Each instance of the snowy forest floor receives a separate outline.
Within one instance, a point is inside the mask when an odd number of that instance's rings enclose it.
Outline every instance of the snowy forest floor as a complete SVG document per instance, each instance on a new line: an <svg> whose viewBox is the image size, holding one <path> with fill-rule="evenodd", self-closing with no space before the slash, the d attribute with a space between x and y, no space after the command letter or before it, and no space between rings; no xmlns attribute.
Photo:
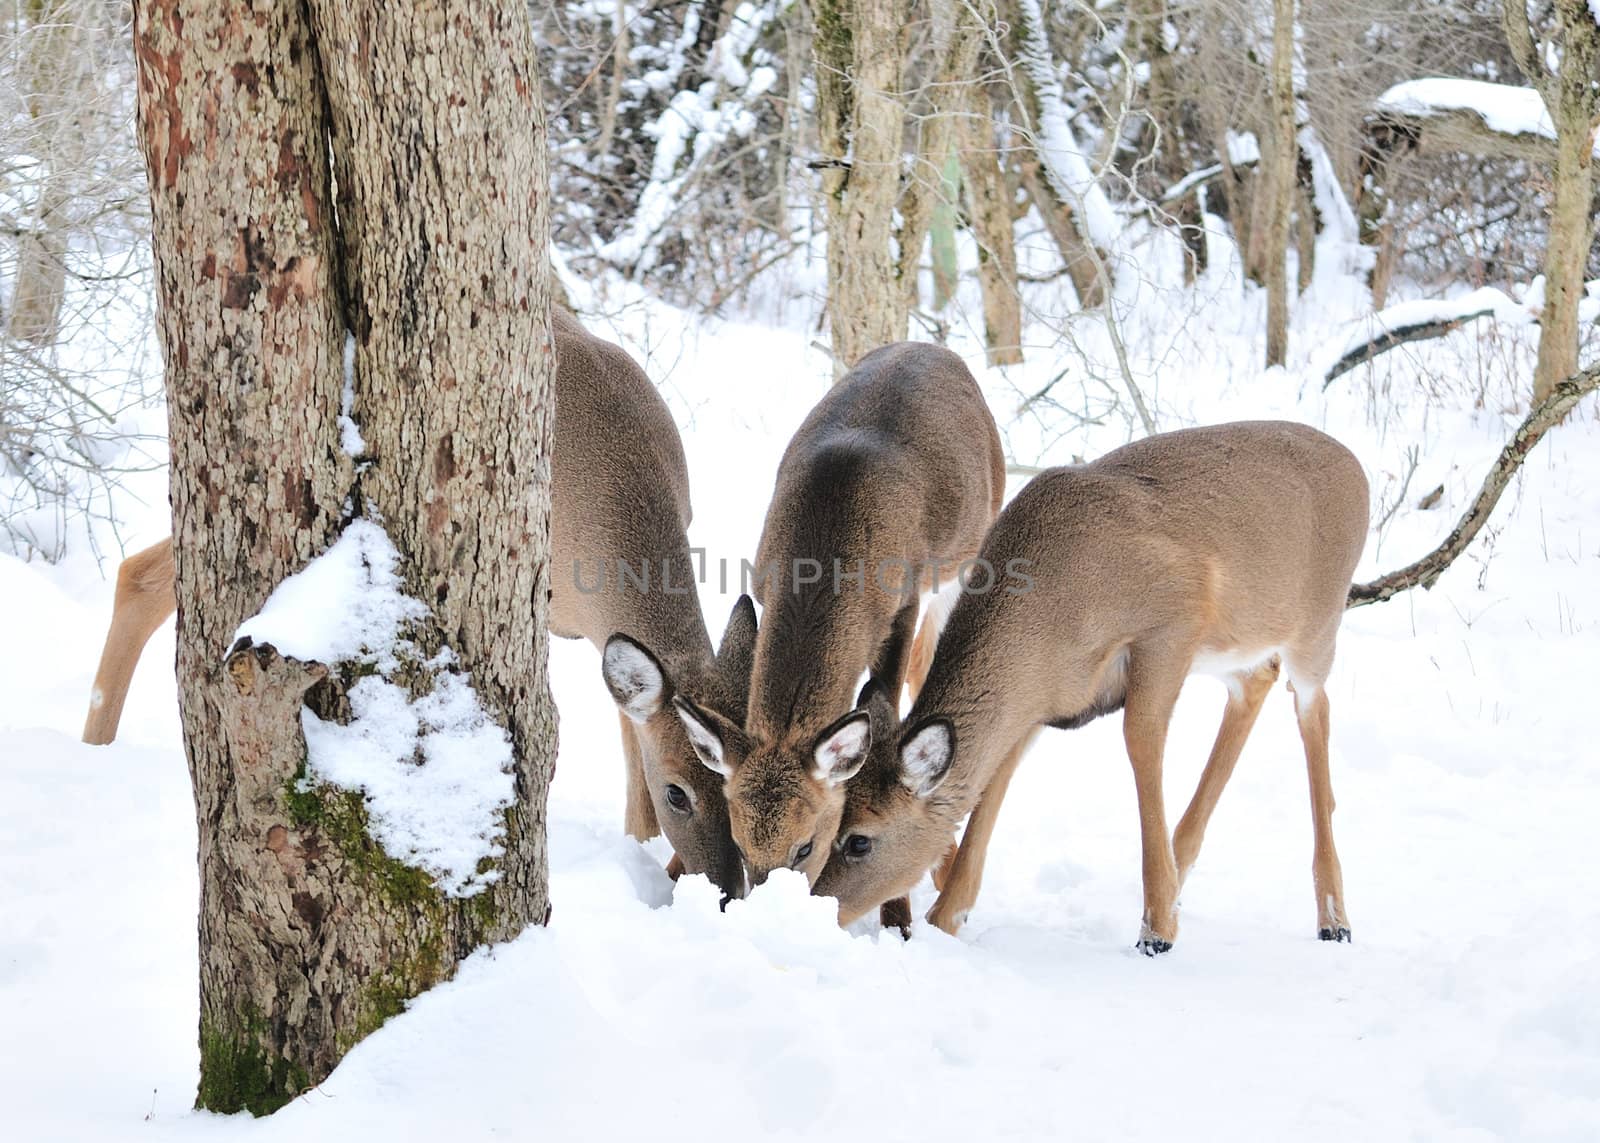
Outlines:
<svg viewBox="0 0 1600 1143"><path fill-rule="evenodd" d="M1349 613L1331 686L1337 834L1355 939L1350 946L1315 941L1309 810L1301 749L1287 694L1269 700L1185 890L1180 943L1155 961L1134 952L1140 907L1138 823L1118 718L1041 736L1014 782L992 846L982 898L958 939L919 923L911 939L835 927L830 906L784 875L723 914L704 879L666 880L660 840L643 849L621 836L622 774L615 713L589 645L558 641L550 665L560 713L560 761L550 804L553 923L475 958L352 1052L330 1079L265 1122L196 1113L195 826L176 713L171 624L151 642L114 747L76 742L111 599L111 583L81 554L53 567L0 557L6 655L0 657L0 1135L18 1140L295 1138L782 1139L1014 1139L1593 1140L1600 1129L1600 911L1593 824L1600 809L1595 693L1600 640L1600 427L1592 401L1540 446L1479 541L1435 589ZM1324 274L1296 308L1291 369L1260 372L1261 298L1223 267L1191 291L1127 288L1123 334L1164 427L1270 415L1309 421L1348 442L1368 467L1379 521L1416 461L1402 505L1370 539L1360 578L1410 561L1446 534L1525 406L1534 330L1486 324L1392 353L1321 390L1321 375L1362 322L1353 279ZM738 560L753 553L780 448L829 381L828 360L812 347L816 283L790 282L740 321L695 320L615 286L604 299L575 298L642 360L680 419L696 498L691 540L709 551L706 616L719 629L736 594ZM1035 317L1026 365L986 372L968 323L956 322L951 343L978 371L1018 464L1049 464L1097 454L1129 438L1101 323L1077 322L1069 345ZM1174 822L1192 791L1222 710L1221 684L1197 677L1185 691L1168 741L1168 814ZM129 551L166 534L163 476L151 475L124 510ZM1052 412L1018 406L1063 371ZM1029 287L1035 313L1056 313L1050 287ZM1087 410L1103 423L1079 426L1063 408ZM1437 484L1445 491L1432 511L1415 506ZM926 880L914 899L919 918L933 898ZM980 312L965 291L955 312Z"/></svg>

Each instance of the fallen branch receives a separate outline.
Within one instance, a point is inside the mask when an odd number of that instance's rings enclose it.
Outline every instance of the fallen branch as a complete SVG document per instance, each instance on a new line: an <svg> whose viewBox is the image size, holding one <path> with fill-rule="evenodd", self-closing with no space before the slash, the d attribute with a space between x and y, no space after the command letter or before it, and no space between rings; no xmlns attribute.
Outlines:
<svg viewBox="0 0 1600 1143"><path fill-rule="evenodd" d="M1505 488L1527 457L1549 429L1558 424L1577 403L1600 386L1600 365L1593 366L1559 382L1550 396L1534 407L1512 436L1489 471L1474 502L1443 543L1433 551L1412 564L1370 582L1351 586L1346 609L1388 600L1400 592L1416 587L1431 588L1446 569L1464 552L1488 520Z"/></svg>
<svg viewBox="0 0 1600 1143"><path fill-rule="evenodd" d="M1467 323L1495 313L1495 308L1491 307L1451 317L1431 320L1384 330L1366 342L1347 351L1329 370L1324 379L1324 390L1336 379L1398 346L1412 342L1439 338L1457 330Z"/></svg>

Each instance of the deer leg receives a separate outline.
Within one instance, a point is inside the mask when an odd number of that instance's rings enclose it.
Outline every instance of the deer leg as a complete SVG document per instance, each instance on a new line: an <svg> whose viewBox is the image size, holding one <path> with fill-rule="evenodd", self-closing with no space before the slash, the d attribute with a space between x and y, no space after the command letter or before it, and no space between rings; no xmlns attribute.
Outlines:
<svg viewBox="0 0 1600 1143"><path fill-rule="evenodd" d="M959 851L959 843L953 840L940 862L931 872L931 878L937 891L942 892L949 879L954 863Z"/></svg>
<svg viewBox="0 0 1600 1143"><path fill-rule="evenodd" d="M619 711L619 717L626 769L625 832L631 837L641 842L655 836L660 832L654 805L645 779L637 729L629 717Z"/></svg>
<svg viewBox="0 0 1600 1143"><path fill-rule="evenodd" d="M1151 956L1170 950L1178 931L1177 904L1178 874L1165 816L1162 777L1164 746L1171 714L1179 693L1190 657L1164 647L1140 654L1136 650L1130 659L1123 724L1125 742L1134 774L1141 831L1144 910L1137 948Z"/></svg>
<svg viewBox="0 0 1600 1143"><path fill-rule="evenodd" d="M1264 700L1279 676L1279 660L1275 657L1258 668L1229 680L1229 698L1218 735L1195 792L1173 835L1173 847L1180 889L1197 857L1207 825L1217 802L1231 776L1240 753L1255 723Z"/></svg>
<svg viewBox="0 0 1600 1143"><path fill-rule="evenodd" d="M1003 759L985 787L978 803L970 816L955 856L944 879L944 885L937 900L927 915L928 921L953 936L965 921L978 896L986 853L1010 779L1035 734L1035 730L1025 735Z"/></svg>
<svg viewBox="0 0 1600 1143"><path fill-rule="evenodd" d="M893 620L890 633L880 648L871 670L871 677L885 688L897 713L918 612L918 600L914 598L897 612Z"/></svg>
<svg viewBox="0 0 1600 1143"><path fill-rule="evenodd" d="M1351 937L1342 884L1342 872L1333 837L1332 818L1335 805L1328 769L1329 703L1324 688L1319 684L1311 694L1309 688L1295 689L1295 701L1301 736L1306 752L1313 818L1314 843L1313 872L1317 906L1319 940L1349 941Z"/></svg>
<svg viewBox="0 0 1600 1143"><path fill-rule="evenodd" d="M133 673L148 639L176 609L172 545L170 538L125 559L119 567L112 618L93 685L82 740L87 744L104 745L114 741Z"/></svg>

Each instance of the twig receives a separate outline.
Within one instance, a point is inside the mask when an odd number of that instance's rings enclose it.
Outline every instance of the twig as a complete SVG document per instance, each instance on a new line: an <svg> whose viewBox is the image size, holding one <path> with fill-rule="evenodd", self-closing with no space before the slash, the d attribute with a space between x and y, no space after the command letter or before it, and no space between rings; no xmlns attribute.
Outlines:
<svg viewBox="0 0 1600 1143"><path fill-rule="evenodd" d="M1415 563L1365 584L1352 585L1347 600L1347 609L1386 600L1403 591L1416 587L1431 588L1443 573L1467 548L1487 522L1504 490L1536 444L1583 398L1600 387L1600 365L1592 366L1558 383L1550 396L1533 408L1505 446L1483 482L1476 499L1443 543Z"/></svg>

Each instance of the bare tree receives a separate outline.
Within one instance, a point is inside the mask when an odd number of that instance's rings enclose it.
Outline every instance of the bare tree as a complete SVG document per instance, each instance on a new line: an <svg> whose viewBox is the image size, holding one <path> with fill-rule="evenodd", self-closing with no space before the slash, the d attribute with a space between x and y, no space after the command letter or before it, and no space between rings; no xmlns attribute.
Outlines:
<svg viewBox="0 0 1600 1143"><path fill-rule="evenodd" d="M519 2L381 7L366 0L318 0L309 16L302 5L246 0L192 6L146 0L135 15L142 145L148 162L170 419L180 702L200 838L200 1106L265 1114L324 1077L346 1051L483 942L504 939L548 914L543 812L553 750L553 719L545 680L550 342L543 118L527 13ZM365 796L309 771L302 708L333 724L350 717L356 682L373 676L411 696L470 687L486 721L504 728L515 794L503 816L500 853L478 870L481 891L467 896L376 841ZM380 519L397 547L408 611L407 640L371 663L304 662L234 633L282 579L323 550L360 513ZM336 213L330 197L330 141L343 196ZM345 448L364 454L358 472Z"/></svg>
<svg viewBox="0 0 1600 1143"><path fill-rule="evenodd" d="M905 118L902 90L906 24L904 6L892 0L811 0L820 158L828 240L828 308L835 366L840 374L871 349L905 338L908 316L908 292L901 280L900 249L910 249L912 242L897 243L896 209L899 204Z"/></svg>

